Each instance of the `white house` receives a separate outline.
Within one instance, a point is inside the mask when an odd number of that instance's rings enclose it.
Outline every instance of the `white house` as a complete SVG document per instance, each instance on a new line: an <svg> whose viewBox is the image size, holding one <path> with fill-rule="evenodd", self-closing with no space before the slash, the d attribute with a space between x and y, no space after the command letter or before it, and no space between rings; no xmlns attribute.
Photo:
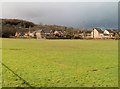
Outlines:
<svg viewBox="0 0 120 89"><path fill-rule="evenodd" d="M107 37L113 37L114 31L112 30L104 30L104 36Z"/></svg>
<svg viewBox="0 0 120 89"><path fill-rule="evenodd" d="M94 28L91 33L91 37L94 38L100 38L104 37L103 31L99 28Z"/></svg>

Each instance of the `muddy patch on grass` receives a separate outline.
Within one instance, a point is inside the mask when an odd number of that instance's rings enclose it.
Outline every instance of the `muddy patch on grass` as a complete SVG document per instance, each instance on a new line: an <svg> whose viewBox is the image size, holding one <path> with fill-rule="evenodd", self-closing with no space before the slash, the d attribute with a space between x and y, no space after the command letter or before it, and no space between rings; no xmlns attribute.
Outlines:
<svg viewBox="0 0 120 89"><path fill-rule="evenodd" d="M105 68L97 70L99 69L94 69L90 71L96 72L100 70L109 69L116 68L114 67L107 67Z"/></svg>
<svg viewBox="0 0 120 89"><path fill-rule="evenodd" d="M16 48L9 48L11 49L7 48L0 48L0 50L17 50L15 51L19 50L17 51L24 50L26 49Z"/></svg>
<svg viewBox="0 0 120 89"><path fill-rule="evenodd" d="M104 69L109 69L114 68L116 67L107 67Z"/></svg>
<svg viewBox="0 0 120 89"><path fill-rule="evenodd" d="M98 69L94 69L91 71L95 72L99 70Z"/></svg>
<svg viewBox="0 0 120 89"><path fill-rule="evenodd" d="M24 49L14 48L12 49L8 49L11 50L26 50Z"/></svg>

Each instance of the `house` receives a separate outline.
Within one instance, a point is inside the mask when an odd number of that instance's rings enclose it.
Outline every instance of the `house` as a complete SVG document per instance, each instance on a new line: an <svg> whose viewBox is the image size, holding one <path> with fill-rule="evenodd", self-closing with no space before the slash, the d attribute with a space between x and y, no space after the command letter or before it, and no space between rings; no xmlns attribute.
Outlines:
<svg viewBox="0 0 120 89"><path fill-rule="evenodd" d="M104 37L109 38L113 37L113 36L115 32L113 30L109 30L107 29L105 30L104 31Z"/></svg>
<svg viewBox="0 0 120 89"><path fill-rule="evenodd" d="M15 35L15 37L19 37L21 34L18 32L16 32Z"/></svg>
<svg viewBox="0 0 120 89"><path fill-rule="evenodd" d="M29 37L34 37L33 33L29 31L28 34Z"/></svg>
<svg viewBox="0 0 120 89"><path fill-rule="evenodd" d="M104 35L103 31L99 28L94 28L91 33L91 37L94 38L100 38L104 37Z"/></svg>
<svg viewBox="0 0 120 89"><path fill-rule="evenodd" d="M79 31L74 31L74 39L82 39L84 35L83 32L84 31L81 31L77 30Z"/></svg>
<svg viewBox="0 0 120 89"><path fill-rule="evenodd" d="M25 32L16 32L15 35L15 37L23 37L25 34Z"/></svg>
<svg viewBox="0 0 120 89"><path fill-rule="evenodd" d="M24 34L22 34L22 36L27 37L32 37L33 35L33 33L29 31L28 32L24 32Z"/></svg>
<svg viewBox="0 0 120 89"><path fill-rule="evenodd" d="M47 38L51 37L52 33L53 34L51 30L36 30L38 31L34 31L31 35L33 36L32 37L38 38L36 39Z"/></svg>
<svg viewBox="0 0 120 89"><path fill-rule="evenodd" d="M34 37L38 39L41 39L42 38L41 33L42 30L36 30L38 31L34 31L32 34L32 37Z"/></svg>
<svg viewBox="0 0 120 89"><path fill-rule="evenodd" d="M51 30L43 30L43 34L41 35L44 35L44 38L49 38L53 36L53 31Z"/></svg>
<svg viewBox="0 0 120 89"><path fill-rule="evenodd" d="M84 34L84 38L91 38L91 31L87 30L89 31L85 31Z"/></svg>
<svg viewBox="0 0 120 89"><path fill-rule="evenodd" d="M37 39L41 39L42 38L41 35L41 30L38 30L35 34Z"/></svg>
<svg viewBox="0 0 120 89"><path fill-rule="evenodd" d="M51 34L52 30L43 30L44 34L48 35Z"/></svg>
<svg viewBox="0 0 120 89"><path fill-rule="evenodd" d="M65 31L59 30L55 30L53 33L54 37L63 37L65 35L64 32Z"/></svg>
<svg viewBox="0 0 120 89"><path fill-rule="evenodd" d="M114 35L112 36L116 39L120 39L120 30L116 30L115 32L114 30Z"/></svg>
<svg viewBox="0 0 120 89"><path fill-rule="evenodd" d="M84 37L84 31L78 31L78 35L82 37Z"/></svg>

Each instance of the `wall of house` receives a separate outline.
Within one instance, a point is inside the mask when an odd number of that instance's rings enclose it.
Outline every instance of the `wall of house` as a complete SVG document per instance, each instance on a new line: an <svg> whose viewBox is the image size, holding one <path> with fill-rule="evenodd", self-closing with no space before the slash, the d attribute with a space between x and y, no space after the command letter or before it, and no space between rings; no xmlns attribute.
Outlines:
<svg viewBox="0 0 120 89"><path fill-rule="evenodd" d="M104 36L101 32L100 34L95 28L91 33L91 37L94 38L102 38ZM94 33L93 34L93 32L94 32Z"/></svg>
<svg viewBox="0 0 120 89"><path fill-rule="evenodd" d="M39 39L41 39L41 33L37 32L36 34L36 38Z"/></svg>
<svg viewBox="0 0 120 89"><path fill-rule="evenodd" d="M104 36L108 38L113 37L113 33L109 33L106 29L104 32L104 34L109 34Z"/></svg>
<svg viewBox="0 0 120 89"><path fill-rule="evenodd" d="M93 34L93 30L91 33L91 37L94 38Z"/></svg>
<svg viewBox="0 0 120 89"><path fill-rule="evenodd" d="M99 34L97 30L95 28L91 33L91 37L94 38L99 38Z"/></svg>
<svg viewBox="0 0 120 89"><path fill-rule="evenodd" d="M106 30L105 29L104 34L108 34L110 33Z"/></svg>

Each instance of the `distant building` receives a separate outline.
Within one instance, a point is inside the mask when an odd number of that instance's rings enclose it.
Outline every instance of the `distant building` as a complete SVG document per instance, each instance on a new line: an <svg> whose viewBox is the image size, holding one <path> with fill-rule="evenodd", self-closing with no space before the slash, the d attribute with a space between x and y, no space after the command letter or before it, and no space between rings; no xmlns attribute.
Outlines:
<svg viewBox="0 0 120 89"><path fill-rule="evenodd" d="M44 33L43 34L45 38L49 38L52 37L53 33L53 31L51 30L43 30Z"/></svg>
<svg viewBox="0 0 120 89"><path fill-rule="evenodd" d="M41 39L42 38L41 33L42 30L36 30L38 31L34 31L32 34L32 37L35 37L37 39Z"/></svg>
<svg viewBox="0 0 120 89"><path fill-rule="evenodd" d="M39 39L44 38L48 38L52 36L53 32L50 30L39 30L35 31L31 34L34 35L35 38Z"/></svg>
<svg viewBox="0 0 120 89"><path fill-rule="evenodd" d="M15 37L19 37L21 34L18 32L16 32L15 35Z"/></svg>
<svg viewBox="0 0 120 89"><path fill-rule="evenodd" d="M94 38L100 38L104 37L104 35L103 31L99 28L94 28L91 33L91 37Z"/></svg>
<svg viewBox="0 0 120 89"><path fill-rule="evenodd" d="M87 38L91 38L91 32L93 31L85 31L84 33L84 37Z"/></svg>
<svg viewBox="0 0 120 89"><path fill-rule="evenodd" d="M65 35L64 32L65 31L59 30L55 30L53 33L54 37L63 37Z"/></svg>
<svg viewBox="0 0 120 89"><path fill-rule="evenodd" d="M115 32L112 30L105 30L104 33L104 37L110 38L113 37L113 36Z"/></svg>
<svg viewBox="0 0 120 89"><path fill-rule="evenodd" d="M113 35L116 39L120 39L120 30L116 30L118 31L115 31L114 35Z"/></svg>

